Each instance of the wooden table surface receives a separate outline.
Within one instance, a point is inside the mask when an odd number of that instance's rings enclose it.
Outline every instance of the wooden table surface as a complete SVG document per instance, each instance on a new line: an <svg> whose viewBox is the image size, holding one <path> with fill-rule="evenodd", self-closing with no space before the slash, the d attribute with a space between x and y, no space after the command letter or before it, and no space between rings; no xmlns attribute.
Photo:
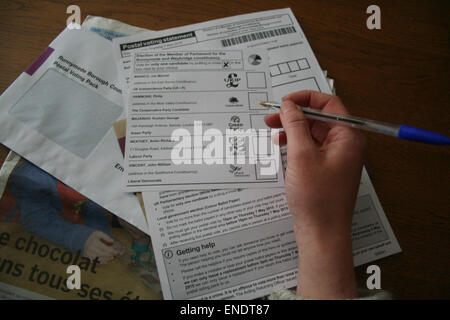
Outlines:
<svg viewBox="0 0 450 320"><path fill-rule="evenodd" d="M449 1L348 1L303 0L283 1L213 1L209 0L181 1L158 0L148 1L121 1L107 0L85 1L19 1L1 0L0 5L0 37L2 45L0 52L0 92L4 91L59 33L65 27L67 6L74 3L80 6L83 20L87 14L108 17L145 28L157 30L240 14L287 7L292 8L321 66L335 81L338 93L352 114L397 123L404 123L431 129L450 136L449 81L450 76L449 59ZM368 147L367 166L375 188L389 220L402 248L402 253L374 262L381 267L382 288L389 290L398 298L450 298L450 148L437 147L402 141L376 134L368 134ZM381 7L381 30L367 30L366 25L366 7L374 2ZM356 271L360 286L365 286L366 266L359 266ZM0 160L2 164L8 150L0 144Z"/></svg>

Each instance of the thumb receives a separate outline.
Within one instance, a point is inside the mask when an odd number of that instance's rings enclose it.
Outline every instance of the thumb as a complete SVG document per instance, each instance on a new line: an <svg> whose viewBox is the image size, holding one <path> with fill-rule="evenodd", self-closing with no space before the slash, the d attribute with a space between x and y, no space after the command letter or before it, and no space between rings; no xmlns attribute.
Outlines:
<svg viewBox="0 0 450 320"><path fill-rule="evenodd" d="M285 132L287 137L287 142L288 152L295 153L310 150L315 147L315 145L310 132L308 120L302 111L300 107L290 100L287 100L282 103L280 115L280 119Z"/></svg>

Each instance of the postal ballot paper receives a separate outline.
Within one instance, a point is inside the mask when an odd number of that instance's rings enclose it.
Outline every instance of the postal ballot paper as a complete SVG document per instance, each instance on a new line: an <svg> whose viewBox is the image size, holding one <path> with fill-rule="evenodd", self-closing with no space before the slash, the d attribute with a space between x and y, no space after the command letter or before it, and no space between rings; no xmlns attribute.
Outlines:
<svg viewBox="0 0 450 320"><path fill-rule="evenodd" d="M331 92L326 79L302 31L290 9L283 9L239 16L155 32L144 32L131 36L113 39L115 57L125 90L131 89L129 82L132 69L136 67L132 65L134 54L159 50L181 51L192 50L219 50L228 51L248 49L255 51L266 50L269 55L269 66L274 100L280 100L283 95L297 90L308 89L326 92ZM131 136L127 135L128 142L137 142L135 147L130 145L126 148L137 148L145 159L133 159L144 165L139 170L135 165L131 169L128 161L125 169L127 176L127 191L161 191L169 189L188 190L194 188L233 188L233 182L238 183L234 187L251 187L242 183L251 182L256 187L279 186L283 178L281 174L276 175L277 184L273 183L274 178L261 177L258 173L257 165L242 167L242 177L235 170L237 166L222 165L222 170L210 170L211 175L207 174L207 165L201 172L192 166L191 174L171 174L176 171L153 166L161 159L152 160L152 152L143 150L139 142L149 138L148 134L160 135L161 130L151 130L134 130L142 138L131 140ZM229 119L234 116L244 119L244 123L259 124L264 127L263 117L256 115L270 111L257 105L259 100L267 100L268 96L261 93L249 95L244 100L237 98L241 103L241 108L227 108L220 100L214 101L223 105ZM135 108L129 104L133 96L125 104L126 109L134 111L127 124L127 128L132 125L139 126L141 122L149 128L152 112L155 117L161 115L161 109L151 105L151 100L156 103L154 98L134 100ZM193 117L196 108L185 108L184 100L166 94L159 100L168 110L165 114L170 114L174 108L186 110L184 117ZM217 126L214 120L218 113L211 111L209 115L210 122ZM133 119L145 119L149 119L132 124ZM208 110L205 111L203 120L208 118ZM138 83L142 79L133 78L134 83ZM216 182L214 187L210 182L213 178ZM183 169L175 172L190 172ZM237 112L244 112L241 117ZM127 153L127 161L131 159ZM163 175L156 176L161 171ZM132 178L130 174L137 175ZM147 136L142 136L145 131ZM167 158L167 163L172 160Z"/></svg>
<svg viewBox="0 0 450 320"><path fill-rule="evenodd" d="M258 101L273 101L268 68L268 59L266 51L261 49L229 49L225 50L173 50L138 52L134 57L129 90L125 171L127 191L161 191L170 190L233 188L246 187L253 188L284 187L283 175L278 145L271 143L271 134L264 122L264 117L271 110L260 108Z"/></svg>
<svg viewBox="0 0 450 320"><path fill-rule="evenodd" d="M145 206L149 213L149 223L161 285L165 299L249 299L263 296L279 288L288 288L296 285L297 271L297 249L292 229L292 224L283 189L278 188L263 189L211 190L151 192L143 192ZM124 77L128 77L132 60L132 53L156 49L180 50L184 48L231 49L246 47L265 47L269 50L270 68L274 99L279 101L284 94L304 89L332 93L302 31L290 9L283 9L233 17L164 31L147 36L143 33L137 36L114 40L116 57L122 67L120 71ZM400 247L387 219L365 169L362 176L352 224L352 238L354 262L356 266L400 252Z"/></svg>
<svg viewBox="0 0 450 320"><path fill-rule="evenodd" d="M122 181L123 157L112 129L112 123L124 115L121 91L113 56L111 42L90 31L65 29L44 51L11 85L0 97L0 142L80 193L143 231L148 233L148 228L137 198L132 194L123 192Z"/></svg>

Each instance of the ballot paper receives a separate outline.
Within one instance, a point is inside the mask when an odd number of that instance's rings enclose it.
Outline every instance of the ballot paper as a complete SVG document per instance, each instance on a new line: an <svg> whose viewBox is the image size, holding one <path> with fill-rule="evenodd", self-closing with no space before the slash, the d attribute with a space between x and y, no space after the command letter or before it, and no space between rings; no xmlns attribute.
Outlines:
<svg viewBox="0 0 450 320"><path fill-rule="evenodd" d="M0 142L80 193L143 231L148 233L147 225L137 199L133 194L123 192L122 182L123 158L111 126L114 121L123 117L124 113L121 91L113 56L111 42L90 31L65 29L43 52L14 82L0 97Z"/></svg>
<svg viewBox="0 0 450 320"><path fill-rule="evenodd" d="M260 49L267 50L269 54L269 67L274 99L280 101L282 96L293 91L305 89L317 90L324 92L331 92L326 79L299 25L290 9L282 9L216 20L198 24L156 32L145 32L130 36L113 39L114 50L124 89L127 90L132 69L133 54L158 50L167 50L172 49L181 50L224 49L237 50L245 48L253 50ZM207 175L198 174L196 179L192 176L199 172L192 164L190 170L182 170L182 172L191 171L189 179L184 179L186 174L181 175L168 173L167 177L178 178L177 184L165 184L166 188L170 186L177 189L208 188L214 188L214 185L204 183ZM164 190L164 183L160 177L131 179L128 175L126 183L128 191L133 190L137 191ZM263 178L259 177L258 170L233 164L227 169L230 174L239 174L242 167L243 175L260 181L252 187L267 186L272 182L260 183L270 176L265 174ZM232 183L222 178L218 179L216 187L230 187ZM262 107L256 106L252 103L253 108L252 113L257 114ZM254 100L264 100L262 95L253 95ZM218 172L214 170L210 178L217 177ZM282 181L282 177L279 173L276 177L278 182ZM127 99L126 108L130 111L129 100ZM214 166L209 166L202 171L211 170ZM139 174L134 170L126 170L134 174ZM257 121L263 124L262 117ZM133 185L129 184L128 179L132 181Z"/></svg>
<svg viewBox="0 0 450 320"><path fill-rule="evenodd" d="M203 189L249 187L254 188L283 187L283 176L278 145L272 143L271 134L264 122L264 116L272 111L260 107L259 101L273 101L268 68L268 58L265 50L229 50L177 51L154 51L135 54L129 90L126 154L126 185L128 191L151 191Z"/></svg>
<svg viewBox="0 0 450 320"><path fill-rule="evenodd" d="M145 206L149 212L149 223L163 292L165 299L249 299L263 296L279 288L288 288L296 285L297 251L292 232L292 225L283 191L279 188L259 189L143 192ZM130 75L133 53L155 50L213 49L266 48L269 53L270 70L274 99L279 102L282 96L291 92L308 89L328 93L332 91L299 25L290 9L282 9L216 20L194 25L171 29L150 34L142 33L138 35L113 40L116 57L121 75L127 82ZM352 228L354 263L359 265L402 251L392 231L365 169L362 175Z"/></svg>

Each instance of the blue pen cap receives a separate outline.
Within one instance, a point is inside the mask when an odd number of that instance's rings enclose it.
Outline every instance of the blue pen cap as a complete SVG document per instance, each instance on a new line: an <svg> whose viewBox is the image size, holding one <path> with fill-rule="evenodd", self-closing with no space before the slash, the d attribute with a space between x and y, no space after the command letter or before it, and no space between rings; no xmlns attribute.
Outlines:
<svg viewBox="0 0 450 320"><path fill-rule="evenodd" d="M398 138L410 140L420 142L431 144L440 145L450 145L450 137L445 136L437 133L405 125L401 125L398 132Z"/></svg>

